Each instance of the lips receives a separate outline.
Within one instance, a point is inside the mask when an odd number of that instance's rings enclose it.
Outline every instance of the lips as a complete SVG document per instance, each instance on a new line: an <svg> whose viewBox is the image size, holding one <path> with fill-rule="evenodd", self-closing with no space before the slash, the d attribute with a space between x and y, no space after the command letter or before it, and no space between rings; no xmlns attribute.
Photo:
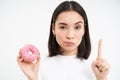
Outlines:
<svg viewBox="0 0 120 80"><path fill-rule="evenodd" d="M72 42L64 42L66 46L68 46L69 47L74 45L74 43Z"/></svg>

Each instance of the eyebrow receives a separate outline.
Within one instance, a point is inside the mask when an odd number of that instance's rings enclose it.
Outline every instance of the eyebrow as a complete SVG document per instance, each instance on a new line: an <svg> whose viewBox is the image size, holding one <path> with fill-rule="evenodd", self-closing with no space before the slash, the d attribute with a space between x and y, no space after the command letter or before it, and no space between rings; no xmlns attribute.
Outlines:
<svg viewBox="0 0 120 80"><path fill-rule="evenodd" d="M75 25L81 23L83 23L83 21L79 21L75 23Z"/></svg>
<svg viewBox="0 0 120 80"><path fill-rule="evenodd" d="M60 25L66 25L67 27L67 24L63 22L57 23ZM83 21L79 21L74 24L75 25L81 23L83 23Z"/></svg>

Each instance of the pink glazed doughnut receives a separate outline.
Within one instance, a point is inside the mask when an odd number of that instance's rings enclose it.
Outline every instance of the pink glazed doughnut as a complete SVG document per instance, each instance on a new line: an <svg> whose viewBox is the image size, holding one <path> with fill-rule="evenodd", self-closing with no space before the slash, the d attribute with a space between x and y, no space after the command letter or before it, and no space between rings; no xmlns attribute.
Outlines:
<svg viewBox="0 0 120 80"><path fill-rule="evenodd" d="M36 60L39 56L39 50L33 45L30 44L26 45L22 48L20 53L21 53L23 59L28 62L32 62Z"/></svg>

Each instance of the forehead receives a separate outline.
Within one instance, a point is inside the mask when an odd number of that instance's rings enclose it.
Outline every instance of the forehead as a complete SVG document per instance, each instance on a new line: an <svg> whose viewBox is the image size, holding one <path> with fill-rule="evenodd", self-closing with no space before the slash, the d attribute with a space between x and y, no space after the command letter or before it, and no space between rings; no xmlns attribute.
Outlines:
<svg viewBox="0 0 120 80"><path fill-rule="evenodd" d="M62 22L71 23L75 23L79 21L83 22L84 24L84 21L81 15L75 11L65 11L61 13L60 13L57 18L56 21L56 23Z"/></svg>

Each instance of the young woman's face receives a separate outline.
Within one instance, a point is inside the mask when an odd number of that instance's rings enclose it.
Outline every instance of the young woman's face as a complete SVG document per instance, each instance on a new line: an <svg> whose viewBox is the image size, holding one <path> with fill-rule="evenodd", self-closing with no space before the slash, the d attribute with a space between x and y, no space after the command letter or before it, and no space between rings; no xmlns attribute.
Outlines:
<svg viewBox="0 0 120 80"><path fill-rule="evenodd" d="M57 43L58 43L61 48L61 49L64 53L62 54L67 55L76 54L78 50L78 47L81 42L82 38L84 34L84 21L81 15L80 16L77 12L73 11L66 11L64 12L63 12L59 14L55 23L56 24L53 24L52 30L54 35L55 35Z"/></svg>

